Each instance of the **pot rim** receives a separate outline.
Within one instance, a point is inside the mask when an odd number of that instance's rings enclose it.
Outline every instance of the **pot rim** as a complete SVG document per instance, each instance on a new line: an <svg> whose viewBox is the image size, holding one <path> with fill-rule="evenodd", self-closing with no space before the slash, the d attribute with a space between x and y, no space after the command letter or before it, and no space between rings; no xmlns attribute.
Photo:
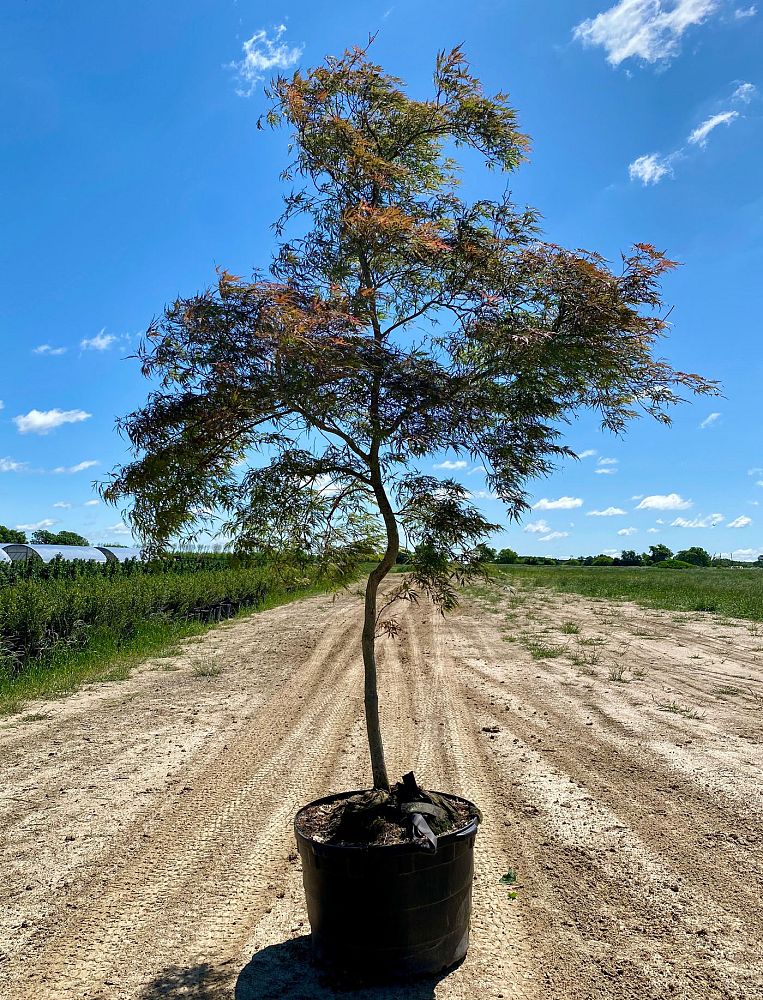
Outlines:
<svg viewBox="0 0 763 1000"><path fill-rule="evenodd" d="M294 817L293 826L298 843L309 845L312 850L323 854L347 852L370 852L403 853L410 852L421 853L422 848L414 842L408 842L393 844L332 844L320 842L305 834L299 829L298 821L302 813L313 806L331 803L369 790L367 789L354 789L325 796L311 801L300 807ZM445 844L476 834L480 820L479 815L475 815L464 826L437 836L438 845ZM454 794L433 789L438 794L450 799L465 803L476 810L476 805L470 800Z"/></svg>

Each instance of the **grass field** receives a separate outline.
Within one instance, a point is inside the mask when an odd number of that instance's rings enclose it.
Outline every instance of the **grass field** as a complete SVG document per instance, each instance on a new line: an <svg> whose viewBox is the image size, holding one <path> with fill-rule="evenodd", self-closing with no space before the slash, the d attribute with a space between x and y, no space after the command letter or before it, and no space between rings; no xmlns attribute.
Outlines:
<svg viewBox="0 0 763 1000"><path fill-rule="evenodd" d="M550 588L562 592L571 592L594 598L631 601L649 607L680 611L710 612L731 617L763 622L763 571L756 569L720 569L662 570L655 568L548 566L528 566L516 564L495 567L498 572L516 580L524 586Z"/></svg>

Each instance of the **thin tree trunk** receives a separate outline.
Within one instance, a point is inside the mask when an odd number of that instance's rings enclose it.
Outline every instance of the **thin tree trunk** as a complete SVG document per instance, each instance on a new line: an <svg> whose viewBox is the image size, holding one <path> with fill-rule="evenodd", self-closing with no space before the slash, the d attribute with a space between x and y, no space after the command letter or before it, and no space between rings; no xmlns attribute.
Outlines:
<svg viewBox="0 0 763 1000"><path fill-rule="evenodd" d="M382 484L378 468L372 469L371 477L376 497L385 525L387 536L387 548L381 561L369 574L365 595L365 611L362 638L362 649L364 665L364 702L367 733L374 788L389 790L390 785L387 775L379 717L379 707L375 650L375 638L377 623L377 596L379 586L394 564L399 550L399 533L394 513Z"/></svg>

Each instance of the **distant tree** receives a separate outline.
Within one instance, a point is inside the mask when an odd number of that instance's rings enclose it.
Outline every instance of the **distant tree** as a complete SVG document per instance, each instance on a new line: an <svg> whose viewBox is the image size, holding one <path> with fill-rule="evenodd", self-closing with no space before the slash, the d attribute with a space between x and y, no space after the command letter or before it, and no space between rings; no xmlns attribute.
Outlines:
<svg viewBox="0 0 763 1000"><path fill-rule="evenodd" d="M485 543L479 543L475 548L475 556L481 561L485 563L495 563L497 560L497 552L495 548L493 548Z"/></svg>
<svg viewBox="0 0 763 1000"><path fill-rule="evenodd" d="M85 537L74 532L64 530L57 533L53 533L47 530L39 529L33 533L31 540L33 544L46 545L66 545L89 546L89 542Z"/></svg>
<svg viewBox="0 0 763 1000"><path fill-rule="evenodd" d="M649 552L651 560L654 564L673 557L673 553L668 546L660 543L660 544L649 546Z"/></svg>
<svg viewBox="0 0 763 1000"><path fill-rule="evenodd" d="M27 537L24 531L10 528L4 525L0 525L0 544L14 543L17 544L23 544L27 542Z"/></svg>
<svg viewBox="0 0 763 1000"><path fill-rule="evenodd" d="M641 555L634 550L622 550L620 557L620 565L627 566L641 566L643 562Z"/></svg>
<svg viewBox="0 0 763 1000"><path fill-rule="evenodd" d="M118 424L133 448L132 460L102 488L108 502L131 504L128 515L138 537L154 550L207 527L203 512L224 512L237 547L305 548L330 565L374 550L380 525L387 548L366 579L362 640L366 723L374 787L389 790L378 712L376 640L398 630L389 602L427 594L443 612L456 604L458 583L481 569L477 544L500 527L485 520L462 483L421 472L415 463L443 451L468 456L487 470L487 486L515 518L527 509L527 481L552 469L555 460L570 453L559 430L584 408L596 412L605 429L619 432L640 412L669 423L667 411L684 393L714 391L701 377L674 370L655 353L666 326L659 282L674 264L652 245L636 244L615 272L599 254L562 248L539 238L539 214L513 204L507 196L466 201L454 153L463 148L497 171L513 171L529 150L506 94L487 96L459 48L437 58L432 95L417 100L359 48L272 84L267 124L289 126L292 160L285 170L285 210L275 229L279 242L269 274L245 281L222 270L213 290L172 301L137 352L152 389L145 405ZM402 532L416 546L409 573L379 601L379 587L396 562ZM253 452L270 456L242 473L241 462Z"/></svg>
<svg viewBox="0 0 763 1000"><path fill-rule="evenodd" d="M601 566L610 566L614 565L614 558L609 555L601 554L592 559L592 565Z"/></svg>
<svg viewBox="0 0 763 1000"><path fill-rule="evenodd" d="M77 533L65 530L57 533L55 544L64 545L89 546L90 543L88 539Z"/></svg>
<svg viewBox="0 0 763 1000"><path fill-rule="evenodd" d="M515 564L518 560L518 554L513 550L509 548L503 548L498 553L495 561L500 564Z"/></svg>
<svg viewBox="0 0 763 1000"><path fill-rule="evenodd" d="M656 568L661 570L678 569L692 569L694 564L676 558L672 558L667 560L663 560L656 564Z"/></svg>
<svg viewBox="0 0 763 1000"><path fill-rule="evenodd" d="M709 567L712 562L712 556L703 548L694 546L676 553L675 559L695 566L704 567Z"/></svg>

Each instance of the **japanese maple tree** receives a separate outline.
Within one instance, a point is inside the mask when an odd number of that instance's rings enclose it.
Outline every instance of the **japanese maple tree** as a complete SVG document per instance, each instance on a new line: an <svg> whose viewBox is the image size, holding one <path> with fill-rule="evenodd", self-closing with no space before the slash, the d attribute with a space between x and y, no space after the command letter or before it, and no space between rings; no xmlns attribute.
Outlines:
<svg viewBox="0 0 763 1000"><path fill-rule="evenodd" d="M659 280L674 264L652 246L637 243L614 271L599 254L561 248L541 240L536 212L515 206L508 196L467 202L459 193L458 149L471 149L494 171L513 172L528 154L528 142L505 93L487 97L459 48L437 56L432 95L418 100L359 48L270 86L270 110L260 124L289 128L293 156L282 177L289 187L276 231L279 241L269 274L243 280L222 270L211 290L173 302L150 328L140 351L144 374L155 382L145 406L119 421L133 448L134 460L114 472L102 492L110 502L130 501L130 522L145 544L158 548L202 525L207 512L222 512L239 549L294 550L326 562L367 552L379 527L384 551L367 577L362 635L366 718L374 788L389 789L379 722L375 644L380 635L396 633L393 602L426 593L445 611L454 604L457 582L479 566L479 543L493 530L460 483L421 472L416 462L434 454L453 452L484 468L487 486L516 518L526 507L527 480L548 473L560 457L573 454L561 438L562 427L584 409L597 411L603 426L617 432L642 411L664 422L683 392L711 392L714 383L674 369L654 353L665 326ZM379 590L401 547L401 532L413 555L399 586Z"/></svg>

